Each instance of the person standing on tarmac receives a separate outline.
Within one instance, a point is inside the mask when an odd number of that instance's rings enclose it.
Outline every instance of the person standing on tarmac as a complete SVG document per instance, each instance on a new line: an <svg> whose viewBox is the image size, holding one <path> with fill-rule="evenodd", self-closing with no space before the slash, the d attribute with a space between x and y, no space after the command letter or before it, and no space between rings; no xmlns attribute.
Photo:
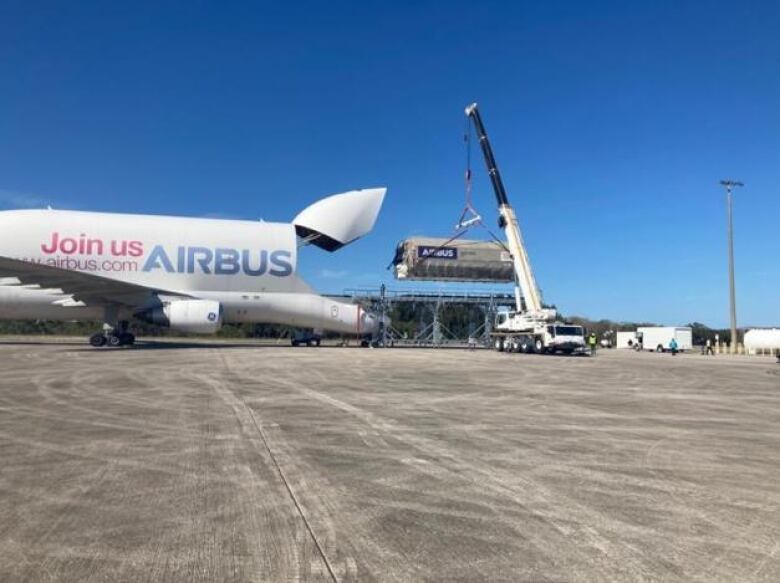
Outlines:
<svg viewBox="0 0 780 583"><path fill-rule="evenodd" d="M706 346L705 355L714 355L714 350L713 348L711 339L708 338L706 341Z"/></svg>
<svg viewBox="0 0 780 583"><path fill-rule="evenodd" d="M673 356L676 356L678 348L678 346L677 342L675 338L672 338L669 345L670 350Z"/></svg>
<svg viewBox="0 0 780 583"><path fill-rule="evenodd" d="M596 352L597 340L595 333L591 332L591 333L588 338L588 344L590 348L590 352L591 356L595 356Z"/></svg>

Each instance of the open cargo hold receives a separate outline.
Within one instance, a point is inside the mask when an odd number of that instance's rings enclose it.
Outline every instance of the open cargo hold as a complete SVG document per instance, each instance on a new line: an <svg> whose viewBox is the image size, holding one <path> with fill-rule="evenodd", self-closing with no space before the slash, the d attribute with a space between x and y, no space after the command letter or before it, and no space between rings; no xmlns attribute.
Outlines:
<svg viewBox="0 0 780 583"><path fill-rule="evenodd" d="M441 238L409 238L398 244L393 262L393 268L396 279L440 281L453 281L499 283L514 283L514 273L511 257L506 248L497 242L458 239L452 240Z"/></svg>

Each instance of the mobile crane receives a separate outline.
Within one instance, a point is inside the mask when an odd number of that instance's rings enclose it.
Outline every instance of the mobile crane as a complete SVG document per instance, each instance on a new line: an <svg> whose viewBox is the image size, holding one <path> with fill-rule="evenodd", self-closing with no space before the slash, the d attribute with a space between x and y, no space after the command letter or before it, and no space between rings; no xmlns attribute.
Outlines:
<svg viewBox="0 0 780 583"><path fill-rule="evenodd" d="M465 115L473 122L498 205L499 226L505 233L508 249L512 258L515 275L515 311L497 313L491 337L495 350L502 351L548 353L558 352L569 353L584 353L586 346L583 327L557 321L557 310L543 307L523 240L519 224L514 210L510 204L476 102L465 108Z"/></svg>

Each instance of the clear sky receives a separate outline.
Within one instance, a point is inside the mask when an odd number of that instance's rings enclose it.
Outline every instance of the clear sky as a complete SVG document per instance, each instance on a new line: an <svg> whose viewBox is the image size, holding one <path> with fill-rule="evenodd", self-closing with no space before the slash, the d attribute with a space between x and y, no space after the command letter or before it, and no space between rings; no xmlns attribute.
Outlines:
<svg viewBox="0 0 780 583"><path fill-rule="evenodd" d="M478 100L511 200L515 204L544 299L558 305L564 313L675 324L698 320L717 327L728 324L725 202L719 179L733 176L747 184L735 198L735 238L739 324L780 325L780 6L777 2L663 1L629 2L276 2L34 2L5 0L0 5L0 208L52 205L56 208L287 220L320 196L354 188L385 185L390 188L378 225L369 237L333 255L307 248L301 260L303 274L318 290L332 292L355 286L401 285L385 270L397 241L411 235L449 236L463 204L463 106ZM480 158L475 150L475 203L493 225L496 206Z"/></svg>

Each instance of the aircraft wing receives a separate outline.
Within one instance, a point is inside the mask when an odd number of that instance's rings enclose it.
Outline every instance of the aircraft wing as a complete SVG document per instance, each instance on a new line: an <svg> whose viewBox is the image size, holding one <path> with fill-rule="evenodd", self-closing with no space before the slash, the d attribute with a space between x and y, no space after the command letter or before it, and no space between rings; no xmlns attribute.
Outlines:
<svg viewBox="0 0 780 583"><path fill-rule="evenodd" d="M72 296L73 300L90 306L99 305L117 304L135 308L146 305L158 294L181 296L185 295L180 293L156 289L92 274L64 269L0 256L0 278L15 278L23 285L35 285L42 289L61 290L64 296Z"/></svg>

